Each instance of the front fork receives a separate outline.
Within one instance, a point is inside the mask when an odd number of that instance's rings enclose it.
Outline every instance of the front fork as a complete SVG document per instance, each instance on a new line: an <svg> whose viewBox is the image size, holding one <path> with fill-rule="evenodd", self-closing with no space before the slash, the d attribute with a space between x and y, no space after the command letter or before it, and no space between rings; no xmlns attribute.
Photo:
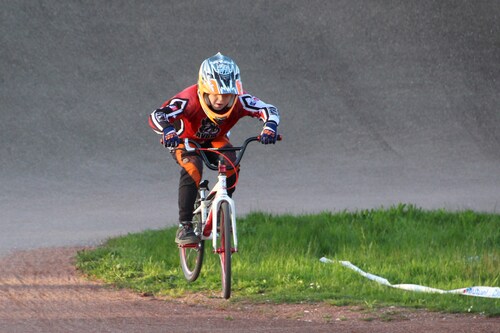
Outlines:
<svg viewBox="0 0 500 333"><path fill-rule="evenodd" d="M238 249L238 238L236 230L236 218L234 200L228 195L226 191L221 189L216 185L206 197L206 189L200 188L200 204L193 214L200 214L202 219L201 234L202 239L207 240L211 239L214 252L217 252L217 239L219 224L217 213L223 202L227 202L229 207L229 215L231 219L231 223L233 238L233 244L234 248L230 250L237 253ZM222 193L212 198L212 195L219 191ZM218 182L223 185L225 182Z"/></svg>
<svg viewBox="0 0 500 333"><path fill-rule="evenodd" d="M221 196L214 200L210 214L212 218L212 235L217 235L217 230L219 226L218 216L217 212L223 202L227 202L229 209L229 214L231 221L232 232L233 242L233 247L231 248L231 252L237 252L238 250L237 231L236 226L235 205L233 200L226 194L221 195ZM217 237L212 237L212 243L214 252L218 252L219 250L217 247Z"/></svg>
<svg viewBox="0 0 500 333"><path fill-rule="evenodd" d="M200 213L202 220L202 239L212 239L212 243L214 252L218 252L217 245L218 230L219 224L217 213L223 202L227 202L229 207L229 215L231 220L233 244L232 252L237 252L237 234L235 208L234 200L227 194L226 175L224 171L218 175L218 181L214 188L207 195L206 191L208 190L207 184L204 186L200 186L200 205L193 213Z"/></svg>

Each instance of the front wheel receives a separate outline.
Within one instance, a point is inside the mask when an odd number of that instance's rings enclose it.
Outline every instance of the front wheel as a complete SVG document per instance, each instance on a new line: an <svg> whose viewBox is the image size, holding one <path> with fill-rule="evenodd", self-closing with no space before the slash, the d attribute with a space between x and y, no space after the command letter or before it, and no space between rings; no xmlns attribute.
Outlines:
<svg viewBox="0 0 500 333"><path fill-rule="evenodd" d="M223 296L225 299L229 299L231 294L231 256L232 252L231 248L232 238L232 232L231 219L229 205L227 202L222 202L220 207L218 211L218 220L220 228L220 246L219 253L221 265L222 277L222 284Z"/></svg>

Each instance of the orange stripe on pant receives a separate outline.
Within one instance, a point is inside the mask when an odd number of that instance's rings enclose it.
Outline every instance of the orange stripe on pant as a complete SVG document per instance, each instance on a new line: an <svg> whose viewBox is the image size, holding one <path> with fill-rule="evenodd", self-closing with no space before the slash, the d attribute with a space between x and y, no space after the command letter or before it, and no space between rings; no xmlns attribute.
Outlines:
<svg viewBox="0 0 500 333"><path fill-rule="evenodd" d="M202 172L202 162L200 157L195 153L187 153L184 149L184 144L179 144L178 149L175 150L175 158L177 162L191 177L198 187L199 183L201 182Z"/></svg>

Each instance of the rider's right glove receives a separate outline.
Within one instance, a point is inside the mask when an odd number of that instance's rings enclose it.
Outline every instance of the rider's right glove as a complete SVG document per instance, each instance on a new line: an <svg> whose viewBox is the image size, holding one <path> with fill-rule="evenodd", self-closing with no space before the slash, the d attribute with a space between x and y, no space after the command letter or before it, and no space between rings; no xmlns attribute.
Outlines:
<svg viewBox="0 0 500 333"><path fill-rule="evenodd" d="M166 148L174 148L178 146L180 142L180 139L174 127L172 126L168 126L163 129L163 136L162 140L163 144Z"/></svg>
<svg viewBox="0 0 500 333"><path fill-rule="evenodd" d="M269 121L267 122L266 122L260 135L260 142L264 144L275 144L277 139L277 124L273 121Z"/></svg>

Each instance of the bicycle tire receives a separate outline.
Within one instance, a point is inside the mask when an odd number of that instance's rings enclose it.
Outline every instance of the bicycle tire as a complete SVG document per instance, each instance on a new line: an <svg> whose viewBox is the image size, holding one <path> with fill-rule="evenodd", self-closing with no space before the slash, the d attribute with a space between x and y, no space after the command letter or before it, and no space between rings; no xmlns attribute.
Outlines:
<svg viewBox="0 0 500 333"><path fill-rule="evenodd" d="M204 241L202 240L195 246L180 246L179 251L181 267L186 280L190 282L194 282L199 276L203 264L204 252ZM201 226L201 214L200 213L193 215L193 226L196 232L202 233ZM194 207L194 211L199 205L199 194Z"/></svg>
<svg viewBox="0 0 500 333"><path fill-rule="evenodd" d="M230 211L228 202L222 202L218 211L218 218L220 229L220 242L221 248L219 252L220 259L221 265L221 275L223 296L225 299L229 299L231 294L231 256L232 232Z"/></svg>
<svg viewBox="0 0 500 333"><path fill-rule="evenodd" d="M181 267L186 280L190 282L194 282L198 278L202 268L204 253L204 241L200 241L196 247L179 247L180 256L181 262Z"/></svg>

